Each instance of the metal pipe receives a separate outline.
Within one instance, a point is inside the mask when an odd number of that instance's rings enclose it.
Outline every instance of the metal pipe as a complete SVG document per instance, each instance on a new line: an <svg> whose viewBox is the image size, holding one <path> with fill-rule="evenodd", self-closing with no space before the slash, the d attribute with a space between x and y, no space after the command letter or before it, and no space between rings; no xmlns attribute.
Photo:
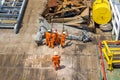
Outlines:
<svg viewBox="0 0 120 80"><path fill-rule="evenodd" d="M113 11L114 18L112 19L114 19L113 24L114 24L113 28L115 29L115 34L118 35L118 31L116 25L117 23L117 26L120 26L120 24L118 20L118 16L117 18L118 14L117 15L116 10L114 6L112 5L111 5L113 8L112 7Z"/></svg>
<svg viewBox="0 0 120 80"><path fill-rule="evenodd" d="M12 4L13 2L4 2L4 4ZM18 3L22 4L22 2L14 2L16 5Z"/></svg>
<svg viewBox="0 0 120 80"><path fill-rule="evenodd" d="M66 39L73 40L78 40L82 41L82 38L80 36L76 36L71 34L69 34Z"/></svg>
<svg viewBox="0 0 120 80"><path fill-rule="evenodd" d="M0 17L18 17L18 14L0 14Z"/></svg>
<svg viewBox="0 0 120 80"><path fill-rule="evenodd" d="M108 52L109 53L111 53L108 46L106 41L101 42L105 45L106 49Z"/></svg>
<svg viewBox="0 0 120 80"><path fill-rule="evenodd" d="M101 61L100 59L101 63L102 70L103 76L103 80L107 80L105 69L104 60L103 61L102 51L101 46L102 48L102 44L103 43L99 42L98 46L100 57Z"/></svg>
<svg viewBox="0 0 120 80"><path fill-rule="evenodd" d="M116 51L120 50L120 48L108 48L111 50L116 50L114 51L118 50Z"/></svg>
<svg viewBox="0 0 120 80"><path fill-rule="evenodd" d="M119 38L120 28L120 16L119 17L120 13L118 10L117 6L115 4L116 15L117 13L118 20L117 21L119 22L117 22L119 25L118 24L117 35L116 40L120 39Z"/></svg>
<svg viewBox="0 0 120 80"><path fill-rule="evenodd" d="M5 9L21 9L21 7L19 6L3 6L0 8Z"/></svg>
<svg viewBox="0 0 120 80"><path fill-rule="evenodd" d="M110 60L108 56L108 55L105 50L107 50L105 48L103 49L102 50L107 61L108 63Z"/></svg>
<svg viewBox="0 0 120 80"><path fill-rule="evenodd" d="M7 28L11 27L14 28L14 24L4 24L0 23L0 27L6 27L4 28L8 27Z"/></svg>
<svg viewBox="0 0 120 80"><path fill-rule="evenodd" d="M113 60L112 63L120 63L120 60Z"/></svg>
<svg viewBox="0 0 120 80"><path fill-rule="evenodd" d="M17 33L18 32L18 28L21 22L20 20L21 20L25 6L25 5L27 2L27 0L23 0L23 3L19 12L19 15L17 19L18 21L14 28L14 32Z"/></svg>
<svg viewBox="0 0 120 80"><path fill-rule="evenodd" d="M0 13L8 13L8 10L0 10Z"/></svg>
<svg viewBox="0 0 120 80"><path fill-rule="evenodd" d="M6 0L2 0L1 3L2 6L3 4L5 1Z"/></svg>
<svg viewBox="0 0 120 80"><path fill-rule="evenodd" d="M14 5L16 0L14 0L12 4L12 8Z"/></svg>
<svg viewBox="0 0 120 80"><path fill-rule="evenodd" d="M120 4L118 0L109 0L109 2L110 2L113 14L113 18L112 21L113 27L112 34L115 34L116 36L115 40L118 40L119 39L119 35L120 31L119 33L120 29L120 22L119 24L120 20L120 16L119 18L120 13L117 6L118 4ZM116 26L116 24L117 24L117 25ZM117 5L116 5L116 4L117 4Z"/></svg>

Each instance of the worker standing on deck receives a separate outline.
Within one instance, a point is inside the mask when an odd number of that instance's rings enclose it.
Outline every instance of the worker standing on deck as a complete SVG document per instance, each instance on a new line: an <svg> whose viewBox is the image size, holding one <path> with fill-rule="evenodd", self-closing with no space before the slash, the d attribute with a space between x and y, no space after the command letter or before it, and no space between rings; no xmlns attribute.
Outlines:
<svg viewBox="0 0 120 80"><path fill-rule="evenodd" d="M57 54L59 53L58 52L54 52L54 55L52 57L52 62L54 63L54 67L56 71L58 67L59 69L60 67L60 60L61 56Z"/></svg>
<svg viewBox="0 0 120 80"><path fill-rule="evenodd" d="M58 33L57 29L55 29L56 38L55 43L55 44L59 44L60 42L59 34Z"/></svg>
<svg viewBox="0 0 120 80"><path fill-rule="evenodd" d="M64 48L65 44L65 41L67 36L66 32L62 32L61 36L61 40L60 43L62 48Z"/></svg>
<svg viewBox="0 0 120 80"><path fill-rule="evenodd" d="M51 34L51 30L48 30L45 35L46 39L46 45L49 45L50 43Z"/></svg>
<svg viewBox="0 0 120 80"><path fill-rule="evenodd" d="M54 48L56 37L56 31L54 31L51 36L50 43L49 42L49 47L50 47Z"/></svg>

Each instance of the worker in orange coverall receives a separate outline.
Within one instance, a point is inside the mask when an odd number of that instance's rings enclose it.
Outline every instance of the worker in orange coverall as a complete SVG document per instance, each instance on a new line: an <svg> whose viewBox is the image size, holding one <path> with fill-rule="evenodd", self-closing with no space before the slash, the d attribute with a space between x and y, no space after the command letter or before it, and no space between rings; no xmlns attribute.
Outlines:
<svg viewBox="0 0 120 80"><path fill-rule="evenodd" d="M50 43L51 31L52 30L48 30L45 35L46 37L46 45L49 45Z"/></svg>
<svg viewBox="0 0 120 80"><path fill-rule="evenodd" d="M56 37L56 32L54 31L51 36L50 43L49 42L49 47L50 47L54 48Z"/></svg>
<svg viewBox="0 0 120 80"><path fill-rule="evenodd" d="M65 41L67 36L66 32L63 32L61 35L61 39L60 43L62 48L64 48L65 44Z"/></svg>
<svg viewBox="0 0 120 80"><path fill-rule="evenodd" d="M55 44L59 44L60 42L59 34L58 33L57 29L55 29L56 38L55 43Z"/></svg>
<svg viewBox="0 0 120 80"><path fill-rule="evenodd" d="M61 56L57 54L59 53L58 52L54 52L54 55L52 57L52 62L54 63L54 67L56 71L58 67L60 70L60 60Z"/></svg>

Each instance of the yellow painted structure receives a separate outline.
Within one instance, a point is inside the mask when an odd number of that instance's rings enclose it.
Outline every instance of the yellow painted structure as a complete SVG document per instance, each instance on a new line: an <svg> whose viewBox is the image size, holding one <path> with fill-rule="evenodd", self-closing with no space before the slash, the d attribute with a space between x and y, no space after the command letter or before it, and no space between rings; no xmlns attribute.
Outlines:
<svg viewBox="0 0 120 80"><path fill-rule="evenodd" d="M103 41L102 44L104 47L102 49L103 55L104 53L104 57L106 60L108 65L108 69L111 70L113 69L113 65L112 64L116 63L120 63L120 60L115 60L112 58L116 55L120 55L120 47L111 47L107 45L117 45L115 44L120 45L120 41Z"/></svg>
<svg viewBox="0 0 120 80"><path fill-rule="evenodd" d="M93 4L92 17L94 21L98 24L104 24L108 23L111 19L112 17L112 13L110 8L110 4L109 4L108 0L96 0Z"/></svg>

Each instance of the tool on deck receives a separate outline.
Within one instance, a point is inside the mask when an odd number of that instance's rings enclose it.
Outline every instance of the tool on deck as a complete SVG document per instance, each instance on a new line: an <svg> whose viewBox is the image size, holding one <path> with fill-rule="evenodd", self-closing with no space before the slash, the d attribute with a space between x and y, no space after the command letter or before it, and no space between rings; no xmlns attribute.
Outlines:
<svg viewBox="0 0 120 80"><path fill-rule="evenodd" d="M91 41L91 37L89 33L85 30L83 30L81 35L79 36L71 35L73 34L68 34L67 39L71 40L75 40L82 41L85 42L83 43Z"/></svg>

